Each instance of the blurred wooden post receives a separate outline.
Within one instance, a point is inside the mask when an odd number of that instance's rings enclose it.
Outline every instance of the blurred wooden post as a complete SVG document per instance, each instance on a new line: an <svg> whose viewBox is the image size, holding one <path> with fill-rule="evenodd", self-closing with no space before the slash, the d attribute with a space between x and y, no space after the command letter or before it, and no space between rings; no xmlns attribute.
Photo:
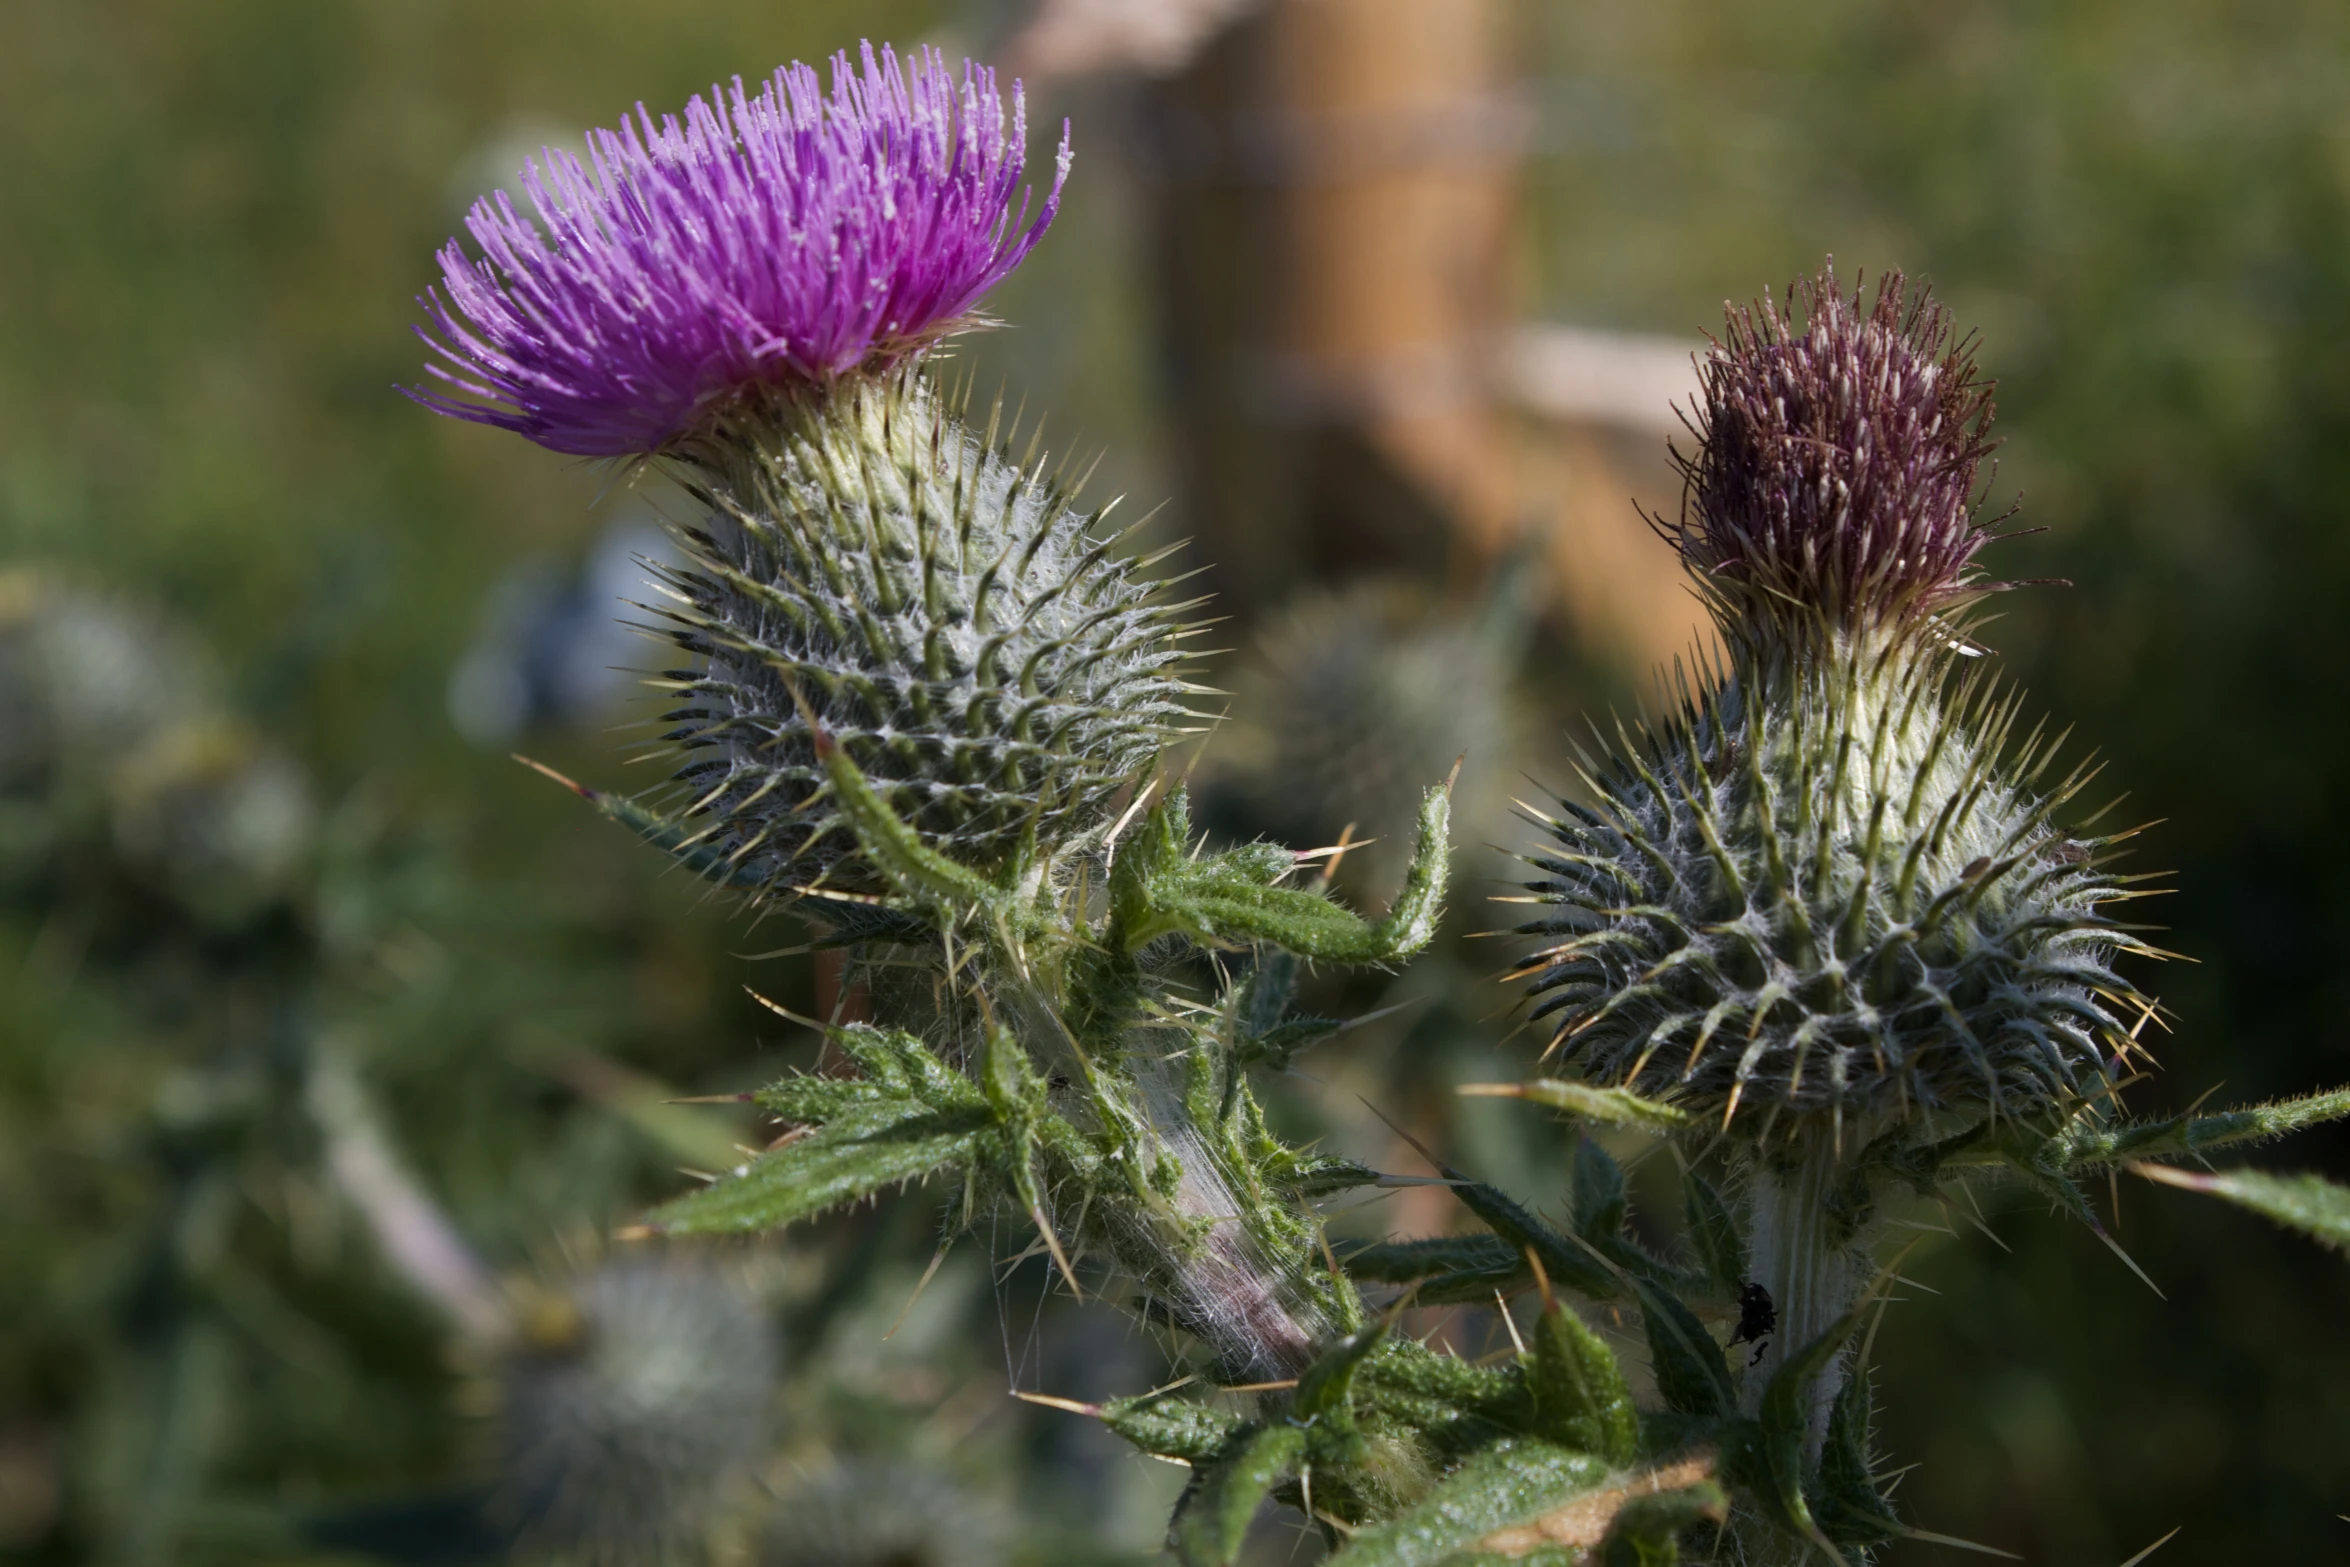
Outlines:
<svg viewBox="0 0 2350 1567"><path fill-rule="evenodd" d="M1226 610L1246 615L1300 581L1369 569L1440 569L1455 550L1486 557L1515 522L1507 433L1485 374L1492 344L1509 316L1505 271L1524 115L1503 81L1499 0L1270 0L1156 90L1148 148L1158 176L1157 238L1167 362L1182 433L1187 511Z"/></svg>
<svg viewBox="0 0 2350 1567"><path fill-rule="evenodd" d="M1523 526L1537 530L1554 603L1585 650L1635 676L1690 649L1704 623L1669 550L1649 534L1632 501L1669 511L1678 494L1663 442L1696 387L1686 342L1517 322L1509 277L1520 168L1533 120L1507 65L1510 0L1041 0L1002 61L1032 79L1126 71L1141 122L1134 152L1149 181L1152 261L1186 517L1224 613L1246 619L1304 582L1375 570L1471 584Z"/></svg>

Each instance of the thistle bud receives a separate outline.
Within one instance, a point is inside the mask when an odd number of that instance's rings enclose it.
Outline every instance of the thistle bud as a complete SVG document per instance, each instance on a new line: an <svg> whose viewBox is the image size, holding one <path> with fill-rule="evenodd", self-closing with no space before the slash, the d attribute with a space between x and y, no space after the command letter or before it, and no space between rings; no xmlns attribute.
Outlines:
<svg viewBox="0 0 2350 1567"><path fill-rule="evenodd" d="M1870 1278L1876 1188L1895 1155L1967 1124L1995 1119L2048 1125L2115 1082L2151 1007L2113 967L2119 954L2149 949L2105 913L2130 890L2099 858L2107 840L2076 837L2055 818L2090 773L2050 774L2056 741L2014 734L2019 703L1971 666L1964 604L1981 591L1974 483L1992 412L1991 394L1938 308L1889 276L1866 311L1827 274L1794 290L1790 308L1730 313L1728 334L1704 359L1681 517L1658 530L1678 546L1713 614L1725 657L1701 661L1664 723L1619 741L1587 775L1591 802L1565 801L1530 863L1540 949L1522 971L1557 1051L1592 1081L1678 1102L1724 1133L1747 1192L1747 1276L1777 1303L1778 1326L1744 1383L1750 1414L1779 1363L1837 1322ZM1811 1385L1810 1432L1817 1452L1843 1372L1834 1360Z"/></svg>
<svg viewBox="0 0 2350 1567"><path fill-rule="evenodd" d="M1593 774L1594 804L1564 804L1530 888L1548 912L1525 929L1550 941L1525 969L1553 1042L1592 1079L1674 1098L1726 1120L1750 1104L1773 1120L1817 1116L1878 1126L1946 1110L2032 1117L2109 1079L2142 1009L2112 959L2142 945L2101 912L2126 889L2053 815L2086 781L2083 769L2049 780L2053 741L2013 738L2018 703L1965 664L1964 598L1979 591L1971 479L1987 443L1991 397L1938 307L1887 278L1871 310L1838 293L1832 274L1797 288L1791 311L1732 312L1728 337L1707 356L1682 518L1667 528L1712 607L1728 659L1703 666L1663 725L1619 744Z"/></svg>

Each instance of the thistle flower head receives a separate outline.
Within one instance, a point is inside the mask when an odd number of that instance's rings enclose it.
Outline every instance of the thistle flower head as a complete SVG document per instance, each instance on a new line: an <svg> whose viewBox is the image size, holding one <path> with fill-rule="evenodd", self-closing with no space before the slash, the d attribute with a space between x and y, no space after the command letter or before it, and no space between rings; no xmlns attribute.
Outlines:
<svg viewBox="0 0 2350 1567"><path fill-rule="evenodd" d="M590 164L551 148L522 175L545 231L500 191L474 205L466 224L483 255L471 260L454 240L439 254L443 284L422 299L434 329L417 328L440 360L427 368L446 388L408 393L433 411L510 430L557 451L595 457L649 453L673 443L716 407L761 389L822 387L847 374L897 363L964 323L983 296L1030 252L1056 214L1069 157L1065 132L1055 182L1032 221L1023 185L1025 105L1014 85L1009 127L992 71L966 62L959 79L935 49L908 62L865 44L860 67L836 55L829 98L812 68L794 62L751 95L740 80L657 121L640 105L633 121L589 135Z"/></svg>
<svg viewBox="0 0 2350 1567"><path fill-rule="evenodd" d="M1980 590L1971 495L1992 405L1943 312L1890 275L1867 310L1826 275L1796 287L1793 308L1732 313L1728 337L1708 355L1682 521L1662 530L1698 576L1722 627L1727 659L1706 663L1667 721L1647 734L1623 733L1589 772L1593 801L1565 803L1530 862L1542 916L1522 929L1546 940L1524 971L1559 1048L1595 1079L1667 1094L1733 1119L1741 1103L1783 1116L1922 1124L1937 1111L2031 1117L2098 1091L2119 1072L2149 1006L2111 966L2120 953L2149 950L2104 910L2134 892L2101 863L2104 840L2075 838L2056 818L2095 769L2050 774L2054 742L2013 736L2019 699L1960 666L1944 610Z"/></svg>
<svg viewBox="0 0 2350 1567"><path fill-rule="evenodd" d="M1772 301L1728 310L1725 336L1699 359L1700 400L1690 425L1700 444L1693 455L1674 452L1686 486L1679 520L1656 525L1678 549L1730 634L1803 637L1816 629L1862 631L1910 627L1956 601L1987 590L1974 559L1991 534L1974 519L1977 466L1992 449L1993 387L1977 375L1971 339L1959 340L1945 309L1894 271L1880 280L1873 303L1841 293L1831 265L1817 277L1797 281L1784 308Z"/></svg>

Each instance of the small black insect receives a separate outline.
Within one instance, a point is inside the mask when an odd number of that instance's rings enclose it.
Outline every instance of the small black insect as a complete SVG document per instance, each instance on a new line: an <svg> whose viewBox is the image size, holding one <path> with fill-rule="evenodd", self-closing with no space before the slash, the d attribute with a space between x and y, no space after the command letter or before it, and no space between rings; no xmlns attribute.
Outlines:
<svg viewBox="0 0 2350 1567"><path fill-rule="evenodd" d="M1771 1336L1776 1326L1776 1312L1774 1302L1765 1287L1758 1283L1747 1283L1742 1288L1739 1299L1740 1320L1728 1343L1734 1345L1750 1341L1757 1346L1749 1366L1759 1363L1765 1350L1764 1340Z"/></svg>

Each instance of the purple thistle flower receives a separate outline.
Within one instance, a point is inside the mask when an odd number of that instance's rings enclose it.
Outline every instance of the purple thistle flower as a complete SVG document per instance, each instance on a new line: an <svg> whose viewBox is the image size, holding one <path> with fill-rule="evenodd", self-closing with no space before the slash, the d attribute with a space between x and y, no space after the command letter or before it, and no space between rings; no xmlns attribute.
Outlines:
<svg viewBox="0 0 2350 1567"><path fill-rule="evenodd" d="M1679 521L1650 520L1681 554L1724 619L1767 625L1905 626L1951 602L2012 584L1983 582L1973 558L1995 536L1974 519L1977 464L1992 450L1993 385L1977 376L1971 339L1959 342L1947 312L1921 287L1913 299L1900 272L1882 278L1872 307L1839 292L1831 264L1818 278L1797 281L1785 311L1771 301L1727 312L1726 334L1699 360L1700 405L1690 425L1700 444L1694 456L1673 453L1686 485Z"/></svg>
<svg viewBox="0 0 2350 1567"><path fill-rule="evenodd" d="M983 295L1028 255L1056 214L1070 156L1065 128L1052 189L1032 223L1024 189L1024 98L1015 82L1009 135L992 71L966 62L959 83L941 53L927 49L903 72L894 51L864 45L861 72L836 54L829 100L814 68L794 62L750 97L740 80L656 124L648 111L589 137L592 171L554 148L523 170L523 185L548 231L521 215L503 190L475 203L466 222L484 257L471 261L454 239L439 254L443 283L420 300L439 331L416 328L441 359L427 370L454 391L404 389L432 411L514 431L556 451L599 457L651 452L675 440L718 404L758 386L825 385L845 374L895 363L964 323Z"/></svg>

